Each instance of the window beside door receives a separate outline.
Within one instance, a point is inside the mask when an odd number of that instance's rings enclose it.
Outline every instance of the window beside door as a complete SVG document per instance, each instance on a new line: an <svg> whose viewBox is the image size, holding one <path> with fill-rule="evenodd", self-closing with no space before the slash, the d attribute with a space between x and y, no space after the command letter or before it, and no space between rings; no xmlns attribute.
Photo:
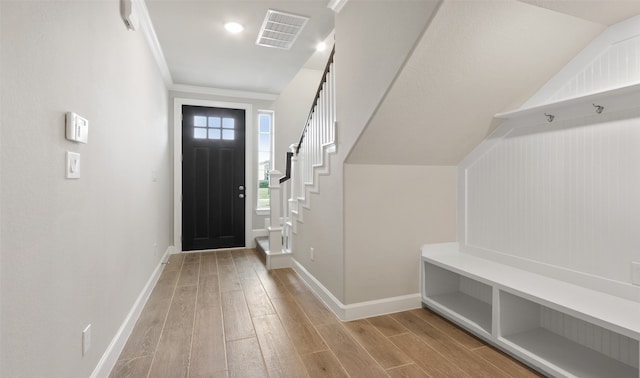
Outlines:
<svg viewBox="0 0 640 378"><path fill-rule="evenodd" d="M257 181L258 185L257 192L257 210L270 210L269 193L268 173L272 168L273 135L274 117L274 111L259 110L258 113L258 148Z"/></svg>

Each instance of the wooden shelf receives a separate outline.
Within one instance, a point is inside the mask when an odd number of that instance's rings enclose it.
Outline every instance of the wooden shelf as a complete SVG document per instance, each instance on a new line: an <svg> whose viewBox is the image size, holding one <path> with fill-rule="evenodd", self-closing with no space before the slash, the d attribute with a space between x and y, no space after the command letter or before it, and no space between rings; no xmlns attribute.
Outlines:
<svg viewBox="0 0 640 378"><path fill-rule="evenodd" d="M549 366L556 370L559 375L565 372L574 376L584 378L597 377L638 378L638 369L615 360L595 351L542 328L538 328L502 338L506 343L516 347L523 353L534 355L539 359L546 361Z"/></svg>

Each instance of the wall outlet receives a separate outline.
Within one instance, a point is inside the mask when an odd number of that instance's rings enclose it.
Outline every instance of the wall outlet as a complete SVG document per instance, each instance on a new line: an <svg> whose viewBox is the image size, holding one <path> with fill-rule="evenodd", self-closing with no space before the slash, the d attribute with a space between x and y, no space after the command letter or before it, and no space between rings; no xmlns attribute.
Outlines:
<svg viewBox="0 0 640 378"><path fill-rule="evenodd" d="M91 324L90 324L86 326L86 327L82 332L82 353L83 357L89 350L91 345Z"/></svg>
<svg viewBox="0 0 640 378"><path fill-rule="evenodd" d="M632 284L640 286L640 262L632 262L632 276Z"/></svg>
<svg viewBox="0 0 640 378"><path fill-rule="evenodd" d="M313 247L310 247L310 251L309 256L311 261L314 261L315 260L315 256L314 249Z"/></svg>

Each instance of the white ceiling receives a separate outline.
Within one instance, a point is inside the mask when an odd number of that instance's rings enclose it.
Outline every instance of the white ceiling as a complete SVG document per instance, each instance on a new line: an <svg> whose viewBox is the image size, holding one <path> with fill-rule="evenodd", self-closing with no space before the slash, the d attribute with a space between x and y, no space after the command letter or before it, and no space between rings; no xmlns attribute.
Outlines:
<svg viewBox="0 0 640 378"><path fill-rule="evenodd" d="M334 28L334 12L327 7L328 0L299 0L279 1L257 0L146 0L146 5L155 31L171 74L174 84L274 94L279 94L313 54L317 43L324 40ZM311 17L292 48L288 50L259 46L255 44L258 33L268 9ZM240 35L230 35L224 31L224 22L235 21L244 25L245 29Z"/></svg>

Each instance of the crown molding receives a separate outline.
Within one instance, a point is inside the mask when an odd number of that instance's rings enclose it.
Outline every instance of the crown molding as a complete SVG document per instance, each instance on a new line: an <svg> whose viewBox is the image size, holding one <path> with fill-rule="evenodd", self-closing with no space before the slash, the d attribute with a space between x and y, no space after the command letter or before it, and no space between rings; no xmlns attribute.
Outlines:
<svg viewBox="0 0 640 378"><path fill-rule="evenodd" d="M173 80L167 64L166 60L159 42L149 15L145 0L134 0L134 5L136 8L139 16L140 28L144 36L160 71L166 86L169 88L173 85Z"/></svg>
<svg viewBox="0 0 640 378"><path fill-rule="evenodd" d="M329 8L335 12L335 13L339 13L347 2L349 1L347 0L330 0L327 6Z"/></svg>
<svg viewBox="0 0 640 378"><path fill-rule="evenodd" d="M181 84L172 84L169 89L176 92L183 92L197 94L202 94L226 97L248 99L257 100L274 101L278 98L278 94L245 91L215 88L196 86Z"/></svg>

